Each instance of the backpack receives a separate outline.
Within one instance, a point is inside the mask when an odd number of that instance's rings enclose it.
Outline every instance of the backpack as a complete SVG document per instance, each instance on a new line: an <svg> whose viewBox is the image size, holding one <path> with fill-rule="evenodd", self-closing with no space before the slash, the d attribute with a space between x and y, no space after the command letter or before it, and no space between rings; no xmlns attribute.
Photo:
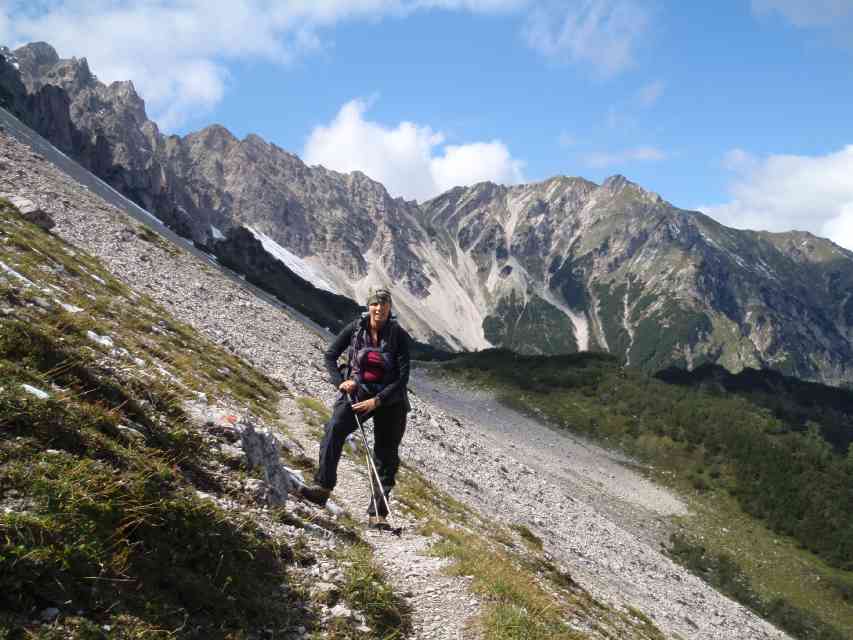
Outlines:
<svg viewBox="0 0 853 640"><path fill-rule="evenodd" d="M375 396L392 380L398 375L396 357L400 336L400 328L395 316L391 315L380 333L380 346L368 346L368 331L365 312L352 334L347 358L348 362L345 378L354 380L358 386L359 396L370 397ZM384 373L382 382L366 383L361 376L361 371L364 360L369 352L379 352L384 364Z"/></svg>

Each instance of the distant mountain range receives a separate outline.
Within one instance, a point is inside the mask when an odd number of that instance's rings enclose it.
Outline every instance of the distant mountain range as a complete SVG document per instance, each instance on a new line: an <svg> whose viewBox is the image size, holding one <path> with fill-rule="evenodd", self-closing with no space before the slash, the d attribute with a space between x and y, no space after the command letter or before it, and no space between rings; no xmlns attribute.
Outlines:
<svg viewBox="0 0 853 640"><path fill-rule="evenodd" d="M177 231L240 270L263 262L267 281L277 280L277 268L314 283L296 295L323 298L335 293L341 309L352 309L343 298L362 301L371 282L392 287L397 312L414 335L439 347L456 350L503 346L527 353L558 353L599 349L616 354L625 364L655 370L674 365L692 369L704 363L718 363L735 372L746 366L772 368L787 374L836 385L853 384L853 253L805 232L773 233L733 230L698 212L679 209L621 176L613 176L600 185L581 178L559 176L537 183L509 187L487 183L455 188L423 204L391 197L382 185L359 172L344 174L304 164L298 157L252 134L240 141L218 124L183 137L160 134L130 82L100 83L83 59L62 60L49 44L37 43L0 54L0 104L114 187Z"/></svg>

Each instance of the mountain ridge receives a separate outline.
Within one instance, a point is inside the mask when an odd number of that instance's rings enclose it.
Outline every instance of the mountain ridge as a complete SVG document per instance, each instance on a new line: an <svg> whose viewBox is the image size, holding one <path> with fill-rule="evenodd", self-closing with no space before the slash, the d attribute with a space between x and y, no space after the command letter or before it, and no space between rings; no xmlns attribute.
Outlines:
<svg viewBox="0 0 853 640"><path fill-rule="evenodd" d="M240 140L219 124L182 136L165 136L145 117L144 104L130 83L100 84L84 59L61 60L41 45L2 54L3 104L31 119L56 145L182 235L215 252L215 237L233 227L251 226L303 260L342 295L361 301L370 282L392 287L400 315L415 336L447 349L481 349L495 344L530 353L560 353L586 349L611 351L626 364L653 370L674 364L690 369L706 361L717 362L736 372L746 366L774 368L786 373L839 385L853 382L853 254L805 232L774 233L731 230L699 212L683 210L618 174L598 185L581 177L555 176L536 183L508 186L486 182L455 188L420 204L391 196L383 186L359 171L346 174L306 165L301 159L252 133ZM28 88L22 96L9 60L15 60Z"/></svg>

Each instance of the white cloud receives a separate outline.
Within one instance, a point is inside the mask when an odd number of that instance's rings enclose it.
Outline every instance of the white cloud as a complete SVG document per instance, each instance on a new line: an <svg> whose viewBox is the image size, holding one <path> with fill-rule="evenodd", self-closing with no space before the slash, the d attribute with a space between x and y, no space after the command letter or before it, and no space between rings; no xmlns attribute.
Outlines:
<svg viewBox="0 0 853 640"><path fill-rule="evenodd" d="M425 8L486 13L513 11L528 5L528 0L286 0L183 0L177 3L166 0L135 2L128 0L52 0L36 3L0 2L0 35L3 43L15 46L40 39L53 44L62 56L88 57L90 66L102 81L131 80L150 107L151 116L169 130L192 116L198 116L216 104L227 90L227 62L237 59L261 59L284 64L323 47L320 31L344 20L401 17Z"/></svg>
<svg viewBox="0 0 853 640"><path fill-rule="evenodd" d="M0 42L14 46L37 40L49 41L62 56L87 57L93 70L102 81L131 80L148 105L151 117L168 130L200 116L217 104L228 89L228 64L236 60L263 60L283 65L325 48L329 29L346 20L377 20L387 17L401 18L419 11L437 10L489 14L520 14L529 45L546 55L591 65L607 77L630 66L639 37L645 32L650 18L635 0L573 0L571 4L558 0L285 0L145 0L139 3L132 0L0 0Z"/></svg>
<svg viewBox="0 0 853 640"><path fill-rule="evenodd" d="M656 104L663 94L665 89L665 85L663 81L657 80L642 87L637 94L637 100L642 107L649 108Z"/></svg>
<svg viewBox="0 0 853 640"><path fill-rule="evenodd" d="M534 7L529 17L525 32L529 46L548 57L578 63L589 63L603 76L613 76L634 64L634 50L650 24L650 14L633 0L579 0L572 3L551 3Z"/></svg>
<svg viewBox="0 0 853 640"><path fill-rule="evenodd" d="M363 100L353 100L343 106L330 124L316 127L309 136L302 155L308 164L320 164L330 169L343 172L360 171L383 184L392 195L423 201L453 187L488 180L505 184L523 182L523 163L513 158L505 144L499 141L479 142L463 145L443 145L446 136L430 127L410 122L402 122L393 128L364 118L370 103Z"/></svg>
<svg viewBox="0 0 853 640"><path fill-rule="evenodd" d="M753 12L759 15L764 15L777 12L795 26L800 27L829 26L834 25L836 21L853 15L853 3L849 0L752 0L752 6Z"/></svg>
<svg viewBox="0 0 853 640"><path fill-rule="evenodd" d="M462 145L447 145L444 149L444 155L435 157L431 161L431 173L438 189L436 194L457 186L465 186L479 182L490 181L500 184L515 184L523 181L523 162L513 159L506 145L497 140L486 143L481 142Z"/></svg>
<svg viewBox="0 0 853 640"><path fill-rule="evenodd" d="M641 162L660 161L669 157L669 153L652 146L642 146L634 148L613 152L594 152L583 155L583 160L586 165L592 168L604 168L627 164L633 162Z"/></svg>
<svg viewBox="0 0 853 640"><path fill-rule="evenodd" d="M853 250L853 145L848 145L839 151L821 156L770 155L764 158L757 158L740 150L734 150L728 153L723 163L738 174L729 190L732 198L728 203L698 208L723 223L732 227L775 231L806 230L822 237L827 237L840 245Z"/></svg>

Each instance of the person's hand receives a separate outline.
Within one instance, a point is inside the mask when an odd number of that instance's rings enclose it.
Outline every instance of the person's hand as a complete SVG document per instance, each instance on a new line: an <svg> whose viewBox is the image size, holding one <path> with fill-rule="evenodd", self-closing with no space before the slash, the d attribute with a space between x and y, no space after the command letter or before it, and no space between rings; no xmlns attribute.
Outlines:
<svg viewBox="0 0 853 640"><path fill-rule="evenodd" d="M352 406L353 410L357 413L364 413L371 412L379 406L379 402L376 397L353 404Z"/></svg>
<svg viewBox="0 0 853 640"><path fill-rule="evenodd" d="M356 390L357 386L354 380L344 380L339 386L339 390L348 395L352 394Z"/></svg>

